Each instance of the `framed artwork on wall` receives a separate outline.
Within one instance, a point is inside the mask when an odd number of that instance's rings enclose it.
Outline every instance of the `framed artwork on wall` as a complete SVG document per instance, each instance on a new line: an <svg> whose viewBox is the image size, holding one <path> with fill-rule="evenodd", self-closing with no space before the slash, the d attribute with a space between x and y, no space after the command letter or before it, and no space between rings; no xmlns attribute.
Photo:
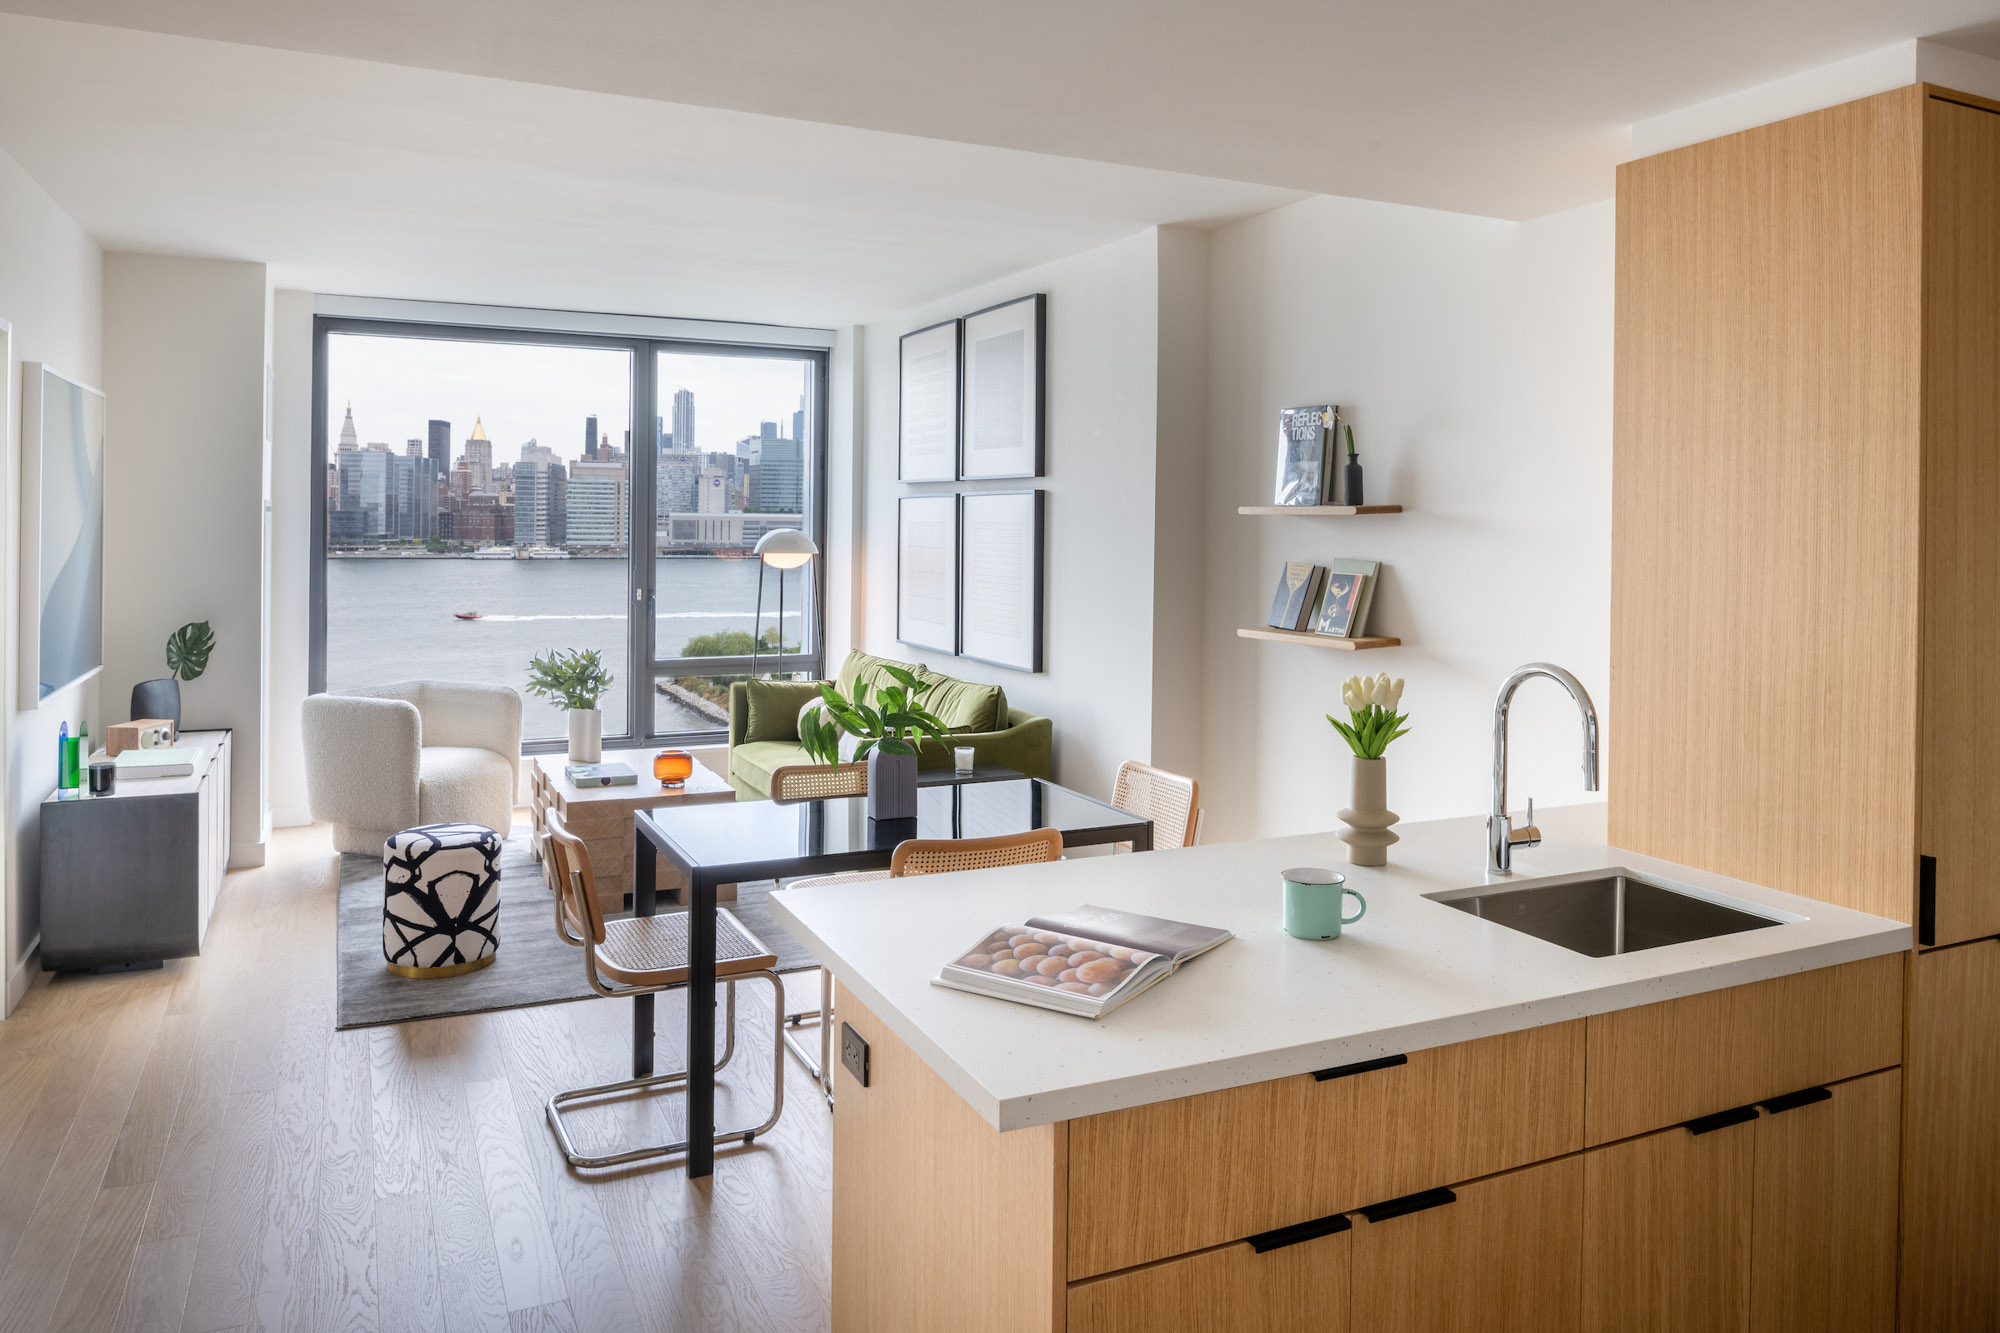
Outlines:
<svg viewBox="0 0 2000 1333"><path fill-rule="evenodd" d="M53 693L97 674L103 668L105 398L101 392L70 380L39 362L22 363L21 530L22 587L20 707L32 710Z"/></svg>
<svg viewBox="0 0 2000 1333"><path fill-rule="evenodd" d="M1044 367L1045 295L1039 293L971 314L964 319L962 417L959 476L964 479L1035 478L1044 475Z"/></svg>
<svg viewBox="0 0 2000 1333"><path fill-rule="evenodd" d="M1030 673L1043 671L1045 490L1016 492L981 492L960 497L961 589L960 656Z"/></svg>
<svg viewBox="0 0 2000 1333"><path fill-rule="evenodd" d="M959 442L960 410L959 395L961 336L961 322L953 319L904 335L900 341L899 393L899 482L949 481L955 479Z"/></svg>
<svg viewBox="0 0 2000 1333"><path fill-rule="evenodd" d="M959 495L902 496L898 502L897 621L896 639L904 644L953 655L958 652Z"/></svg>

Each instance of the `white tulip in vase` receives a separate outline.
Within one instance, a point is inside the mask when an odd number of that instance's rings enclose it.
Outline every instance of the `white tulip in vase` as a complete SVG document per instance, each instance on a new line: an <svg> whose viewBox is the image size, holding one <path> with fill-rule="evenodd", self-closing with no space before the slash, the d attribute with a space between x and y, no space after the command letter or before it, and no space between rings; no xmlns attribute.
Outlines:
<svg viewBox="0 0 2000 1333"><path fill-rule="evenodd" d="M1389 828L1400 819L1386 805L1386 747L1407 732L1408 716L1396 713L1406 682L1382 674L1373 678L1353 676L1346 681L1341 694L1351 717L1345 723L1329 713L1326 718L1353 750L1351 805L1337 812L1344 825L1336 835L1348 844L1349 862L1358 866L1386 865L1388 847L1400 838Z"/></svg>
<svg viewBox="0 0 2000 1333"><path fill-rule="evenodd" d="M613 683L613 677L603 665L598 650L569 651L552 650L531 660L527 693L560 703L568 712L569 739L568 758L571 763L592 764L601 762L602 716L597 704Z"/></svg>

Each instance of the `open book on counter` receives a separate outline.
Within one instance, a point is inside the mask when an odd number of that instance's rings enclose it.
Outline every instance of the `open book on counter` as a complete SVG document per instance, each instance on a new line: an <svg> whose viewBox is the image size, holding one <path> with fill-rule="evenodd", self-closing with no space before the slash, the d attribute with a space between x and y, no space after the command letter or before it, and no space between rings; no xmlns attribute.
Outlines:
<svg viewBox="0 0 2000 1333"><path fill-rule="evenodd" d="M1178 968L1184 962L1233 937L1227 930L1086 905L1064 914L1033 917L1018 925L1001 925L944 968L933 984L1093 1018L1118 1008Z"/></svg>

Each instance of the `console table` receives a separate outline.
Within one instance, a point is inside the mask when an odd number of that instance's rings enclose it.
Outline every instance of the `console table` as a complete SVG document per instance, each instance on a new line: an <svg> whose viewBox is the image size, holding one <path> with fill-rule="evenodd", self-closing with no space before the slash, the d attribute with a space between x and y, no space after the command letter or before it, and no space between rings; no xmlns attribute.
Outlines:
<svg viewBox="0 0 2000 1333"><path fill-rule="evenodd" d="M622 913L633 890L633 816L636 811L670 806L735 802L736 790L726 781L696 760L691 775L681 787L669 788L653 777L652 762L658 749L603 751L602 763L625 762L639 776L636 784L579 788L567 780L567 757L561 752L529 756L534 836L530 853L549 870L543 855L547 811L553 808L589 851L600 903L608 914ZM680 885L671 867L664 867L666 875L656 880L664 890L676 890Z"/></svg>
<svg viewBox="0 0 2000 1333"><path fill-rule="evenodd" d="M175 744L200 750L191 776L141 779L121 772L115 793L94 798L86 790L51 793L40 809L40 875L41 965L50 971L156 966L164 959L198 954L226 871L229 845L230 731L183 732Z"/></svg>

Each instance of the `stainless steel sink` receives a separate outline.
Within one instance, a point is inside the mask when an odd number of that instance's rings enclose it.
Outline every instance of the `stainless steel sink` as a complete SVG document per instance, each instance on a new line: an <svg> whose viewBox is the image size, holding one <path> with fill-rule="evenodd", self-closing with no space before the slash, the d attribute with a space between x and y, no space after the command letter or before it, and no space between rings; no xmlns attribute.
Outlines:
<svg viewBox="0 0 2000 1333"><path fill-rule="evenodd" d="M1588 956L1603 957L1769 927L1800 918L1767 914L1735 900L1702 896L1618 868L1429 894L1429 899Z"/></svg>

